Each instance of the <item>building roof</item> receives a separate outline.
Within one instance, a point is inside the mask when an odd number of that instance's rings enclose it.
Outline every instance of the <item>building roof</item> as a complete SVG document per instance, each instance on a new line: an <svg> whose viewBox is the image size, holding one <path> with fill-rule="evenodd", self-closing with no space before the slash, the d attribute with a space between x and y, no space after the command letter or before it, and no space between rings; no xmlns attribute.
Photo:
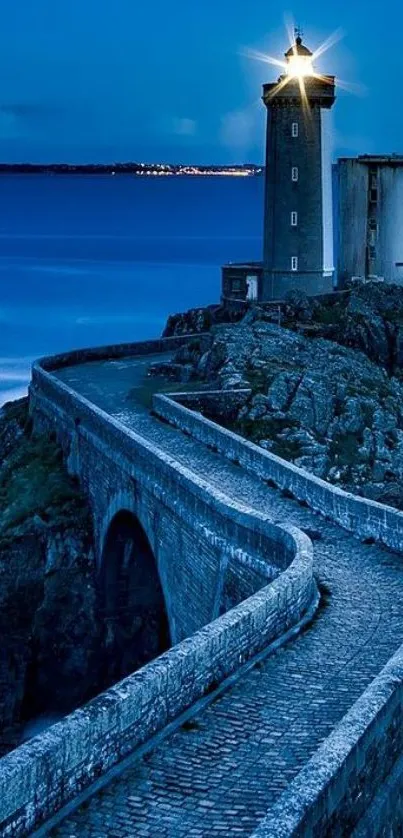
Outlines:
<svg viewBox="0 0 403 838"><path fill-rule="evenodd" d="M312 57L313 53L302 43L302 38L298 35L296 38L295 42L285 54L285 58L290 58L294 56L299 56Z"/></svg>
<svg viewBox="0 0 403 838"><path fill-rule="evenodd" d="M369 165L403 165L403 155L395 153L390 154L380 155L373 155L367 154L354 157L341 157L338 162L350 161L354 161L358 163Z"/></svg>

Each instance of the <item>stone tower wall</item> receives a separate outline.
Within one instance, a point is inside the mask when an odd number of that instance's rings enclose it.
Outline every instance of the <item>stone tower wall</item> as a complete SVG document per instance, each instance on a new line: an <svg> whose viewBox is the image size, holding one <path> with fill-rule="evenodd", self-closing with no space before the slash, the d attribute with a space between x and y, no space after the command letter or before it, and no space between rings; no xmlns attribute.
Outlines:
<svg viewBox="0 0 403 838"><path fill-rule="evenodd" d="M282 298L289 289L298 288L309 294L329 293L333 288L333 235L331 185L331 166L327 125L324 121L324 110L330 108L334 100L334 85L332 76L325 81L306 80L306 103L296 80L289 81L278 94L275 85L265 85L263 97L268 110L266 149L266 179L264 237L264 273L261 296L262 301ZM292 256L298 259L297 270L292 270ZM297 212L296 225L292 225L291 212ZM293 168L297 170L297 179L292 179Z"/></svg>

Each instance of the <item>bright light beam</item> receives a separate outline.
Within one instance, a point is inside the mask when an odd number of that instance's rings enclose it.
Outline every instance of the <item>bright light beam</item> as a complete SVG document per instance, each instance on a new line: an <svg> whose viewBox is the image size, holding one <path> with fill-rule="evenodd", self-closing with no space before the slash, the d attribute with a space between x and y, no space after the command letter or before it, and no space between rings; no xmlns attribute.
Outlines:
<svg viewBox="0 0 403 838"><path fill-rule="evenodd" d="M287 66L285 62L264 53L254 50L249 49L245 49L241 51L241 55L256 60L273 65L279 67L283 70L285 70Z"/></svg>
<svg viewBox="0 0 403 838"><path fill-rule="evenodd" d="M305 79L310 77L323 81L327 80L326 76L315 71L313 63L321 56L344 37L344 31L339 28L324 41L313 54L312 57L299 54L296 39L297 30L292 19L289 17L284 20L293 54L285 62L259 51L248 49L243 50L241 54L249 58L279 67L283 72L277 83L269 95L269 99L275 97L293 79L298 81L304 114L308 119L312 118L309 102L305 85ZM360 85L348 83L338 78L337 83L338 87L352 93L363 95L367 90Z"/></svg>
<svg viewBox="0 0 403 838"><path fill-rule="evenodd" d="M296 28L294 20L287 14L284 19L285 26L289 40L290 46L295 50L295 34Z"/></svg>
<svg viewBox="0 0 403 838"><path fill-rule="evenodd" d="M272 98L274 96L278 95L278 94L282 89L288 85L291 80L291 76L282 76L277 84L270 93L268 97L268 98Z"/></svg>
<svg viewBox="0 0 403 838"><path fill-rule="evenodd" d="M303 112L306 119L308 123L312 123L312 112L309 103L305 86L304 78L300 76L298 79L300 90L302 105Z"/></svg>
<svg viewBox="0 0 403 838"><path fill-rule="evenodd" d="M345 35L344 31L340 28L339 28L323 42L323 44L314 52L312 61L314 61L342 39Z"/></svg>

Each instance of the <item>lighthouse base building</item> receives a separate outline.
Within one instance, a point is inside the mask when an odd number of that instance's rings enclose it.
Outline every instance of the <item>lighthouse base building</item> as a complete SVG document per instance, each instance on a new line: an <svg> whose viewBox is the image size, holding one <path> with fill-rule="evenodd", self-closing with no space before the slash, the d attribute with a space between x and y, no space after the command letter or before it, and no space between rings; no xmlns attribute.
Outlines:
<svg viewBox="0 0 403 838"><path fill-rule="evenodd" d="M338 287L343 288L350 280L381 281L403 285L403 155L365 155L354 158L340 158L334 168L334 189L336 204L336 243L338 270Z"/></svg>

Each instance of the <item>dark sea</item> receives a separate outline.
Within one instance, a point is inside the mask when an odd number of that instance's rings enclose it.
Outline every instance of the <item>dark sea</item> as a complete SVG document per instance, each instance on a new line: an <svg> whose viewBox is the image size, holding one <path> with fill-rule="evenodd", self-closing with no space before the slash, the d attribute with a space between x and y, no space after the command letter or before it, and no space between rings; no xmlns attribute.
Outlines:
<svg viewBox="0 0 403 838"><path fill-rule="evenodd" d="M25 393L30 374L30 365L35 357L79 347L137 340L159 336L169 314L220 301L220 265L226 262L261 258L261 242L264 178L194 177L175 177L11 175L0 177L0 404Z"/></svg>

